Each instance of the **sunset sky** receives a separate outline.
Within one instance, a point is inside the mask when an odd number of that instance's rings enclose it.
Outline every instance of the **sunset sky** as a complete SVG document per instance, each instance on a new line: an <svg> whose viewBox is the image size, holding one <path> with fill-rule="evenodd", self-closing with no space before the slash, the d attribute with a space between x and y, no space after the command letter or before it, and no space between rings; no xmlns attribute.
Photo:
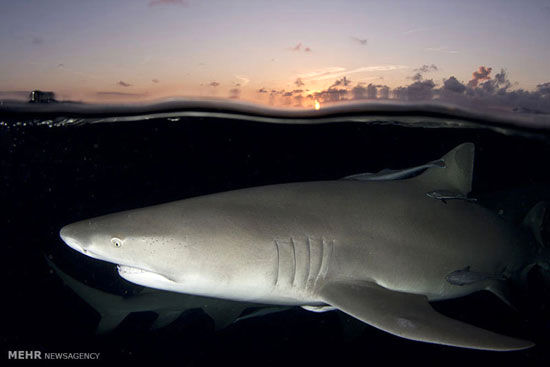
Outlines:
<svg viewBox="0 0 550 367"><path fill-rule="evenodd" d="M324 1L144 0L100 0L86 1L64 0L0 0L0 92L5 96L35 89L52 90L61 98L94 102L144 101L170 97L231 97L267 104L274 94L298 90L302 96L325 90L344 77L355 85L371 83L395 88L413 83L412 77L426 64L422 72L423 80L430 78L438 88L450 75L466 85L473 77L472 73L482 66L494 68L490 76L505 68L513 87L533 91L543 83L550 82L550 1L465 0L452 2L439 0L411 1Z"/></svg>

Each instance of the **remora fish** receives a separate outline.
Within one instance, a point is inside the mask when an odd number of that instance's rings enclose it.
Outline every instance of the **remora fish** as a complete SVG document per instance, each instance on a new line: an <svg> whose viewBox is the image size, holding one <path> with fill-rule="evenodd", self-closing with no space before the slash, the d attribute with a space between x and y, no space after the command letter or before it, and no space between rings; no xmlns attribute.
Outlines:
<svg viewBox="0 0 550 367"><path fill-rule="evenodd" d="M338 309L370 325L408 339L468 348L492 350L514 350L532 347L532 342L501 335L441 315L430 306L429 301L455 298L483 289L491 290L504 299L504 281L494 278L459 286L446 279L447 275L470 266L478 272L506 278L518 276L532 265L546 260L525 232L511 227L491 212L468 200L443 201L427 196L427 192L456 192L457 196L466 197L471 190L474 153L474 144L464 143L441 158L444 164L433 164L412 178L382 181L365 179L294 183L252 188L194 198L112 214L71 224L60 229L60 237L71 247L90 257L119 264L118 273L129 281L146 286L177 292L244 301L285 305L298 305L314 311Z"/></svg>

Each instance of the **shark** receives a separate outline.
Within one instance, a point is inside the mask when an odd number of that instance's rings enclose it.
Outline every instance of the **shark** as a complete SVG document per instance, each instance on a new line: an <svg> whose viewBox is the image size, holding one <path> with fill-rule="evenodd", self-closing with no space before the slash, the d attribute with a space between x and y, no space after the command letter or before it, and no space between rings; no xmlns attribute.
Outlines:
<svg viewBox="0 0 550 367"><path fill-rule="evenodd" d="M239 302L222 299L197 296L171 292L145 287L136 294L126 297L89 286L69 275L62 270L48 257L44 256L45 260L51 268L62 281L68 287L95 310L100 316L100 320L95 330L96 334L103 335L111 332L116 329L129 314L136 312L153 312L158 315L149 328L153 330L165 327L173 323L186 311L197 309L202 309L214 322L214 329L219 330L239 321L287 310L289 307L276 306ZM243 314L247 310L251 312Z"/></svg>
<svg viewBox="0 0 550 367"><path fill-rule="evenodd" d="M369 325L397 336L417 341L474 349L501 351L521 350L535 345L531 341L501 334L450 318L436 311L429 302L461 297L482 290L490 291L507 303L509 283L525 281L527 271L537 264L548 268L548 252L529 231L509 224L493 212L468 199L472 186L475 145L463 142L438 160L401 170L385 170L375 174L361 174L333 180L268 185L212 194L110 214L65 225L60 231L60 237L70 247L87 256L116 264L120 276L139 285L173 292L248 302L300 307L316 312L338 310ZM529 228L540 231L540 213L529 213Z"/></svg>

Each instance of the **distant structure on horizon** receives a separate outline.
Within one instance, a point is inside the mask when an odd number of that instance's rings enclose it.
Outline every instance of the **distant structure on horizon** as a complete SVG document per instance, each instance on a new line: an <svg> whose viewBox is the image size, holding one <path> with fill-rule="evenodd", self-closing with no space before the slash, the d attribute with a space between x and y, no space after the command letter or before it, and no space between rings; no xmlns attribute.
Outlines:
<svg viewBox="0 0 550 367"><path fill-rule="evenodd" d="M55 100L55 96L54 92L49 91L45 91L35 90L30 93L29 99L30 98L29 102L32 103L47 103L58 102Z"/></svg>

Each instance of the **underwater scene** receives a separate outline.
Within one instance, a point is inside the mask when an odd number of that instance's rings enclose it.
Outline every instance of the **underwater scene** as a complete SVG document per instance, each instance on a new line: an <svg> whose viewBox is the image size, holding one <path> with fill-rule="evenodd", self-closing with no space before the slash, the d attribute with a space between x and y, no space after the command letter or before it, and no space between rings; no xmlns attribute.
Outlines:
<svg viewBox="0 0 550 367"><path fill-rule="evenodd" d="M312 312L299 306L249 300L244 302L221 298L197 296L144 287L121 278L115 264L88 257L67 246L59 236L60 228L70 223L107 214L231 190L297 182L344 182L343 178L368 185L373 177L385 182L406 181L428 169L426 162L433 162L464 142L475 145L471 192L465 198L434 186L430 199L449 209L456 201L485 208L501 223L524 232L536 246L547 246L550 239L549 215L544 203L550 201L550 174L546 162L550 157L550 130L522 128L509 123L455 115L447 111L412 110L403 107L399 114L358 108L348 116L343 109L328 109L315 115L301 116L243 105L220 104L216 110L210 102L199 106L180 105L162 112L158 104L147 107L155 112L144 114L143 107L109 114L110 107L93 106L84 113L61 107L41 112L42 106L3 104L0 140L2 152L2 200L4 212L5 284L3 342L5 350L39 351L43 353L86 353L86 360L60 358L48 363L109 365L125 362L177 363L181 365L211 365L221 363L245 363L271 365L307 363L326 364L353 364L368 358L371 363L398 363L427 358L435 364L453 362L545 364L548 359L550 315L549 278L543 264L529 267L522 283L494 274L508 288L502 292L476 291L461 297L430 302L440 314L496 333L530 341L536 346L513 352L493 352L412 341L375 328L342 311ZM485 282L487 276L466 267L448 275L446 282L457 288ZM485 251L463 244L474 258ZM39 364L45 360L27 360L14 363ZM524 219L538 205L537 216ZM434 221L428 231L437 231L438 221ZM392 223L395 232L400 232L399 223ZM421 168L400 174L411 167ZM101 120L94 111L102 111ZM89 353L99 353L97 360Z"/></svg>

